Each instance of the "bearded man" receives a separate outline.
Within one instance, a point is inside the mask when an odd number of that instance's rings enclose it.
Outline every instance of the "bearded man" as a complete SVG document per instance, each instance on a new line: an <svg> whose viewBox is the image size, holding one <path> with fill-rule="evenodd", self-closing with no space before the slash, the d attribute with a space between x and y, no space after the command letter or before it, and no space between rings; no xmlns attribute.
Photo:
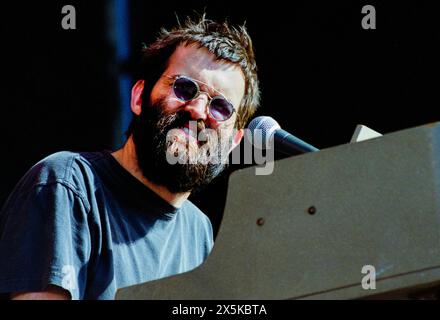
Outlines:
<svg viewBox="0 0 440 320"><path fill-rule="evenodd" d="M212 227L209 220L188 198L192 191L208 183L223 170L229 153L242 139L244 126L260 103L255 61L251 39L244 27L232 27L225 23L217 23L203 18L196 22L190 20L169 31L163 30L156 41L144 49L140 78L132 87L131 106L134 116L127 133L127 140L122 148L114 152L59 152L49 156L33 166L19 182L7 200L0 215L0 293L14 299L113 299L117 290L124 287L188 271L200 265L208 255L213 245Z"/></svg>

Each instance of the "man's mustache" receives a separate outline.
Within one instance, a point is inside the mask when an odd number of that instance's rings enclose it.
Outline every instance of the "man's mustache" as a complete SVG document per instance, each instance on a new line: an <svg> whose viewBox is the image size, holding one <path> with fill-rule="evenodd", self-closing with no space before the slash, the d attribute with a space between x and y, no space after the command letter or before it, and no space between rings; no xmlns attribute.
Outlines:
<svg viewBox="0 0 440 320"><path fill-rule="evenodd" d="M171 114L166 114L162 116L158 123L158 128L163 134L167 134L170 130L177 129L187 127L195 127L189 125L190 121L196 122L195 121L188 112L184 111L178 111ZM198 137L200 133L204 131L205 129L209 128L203 120L197 120L197 124L196 129L197 127L196 137ZM207 139L204 141L200 141L201 144L205 144L210 140L209 138L210 134L206 133Z"/></svg>

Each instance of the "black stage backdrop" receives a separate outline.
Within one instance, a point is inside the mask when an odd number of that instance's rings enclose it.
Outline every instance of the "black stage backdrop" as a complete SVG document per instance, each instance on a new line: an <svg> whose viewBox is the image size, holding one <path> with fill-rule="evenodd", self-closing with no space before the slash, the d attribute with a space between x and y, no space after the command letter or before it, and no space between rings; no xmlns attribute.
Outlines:
<svg viewBox="0 0 440 320"><path fill-rule="evenodd" d="M2 143L0 174L0 205L4 202L18 180L34 163L53 152L64 150L88 151L120 147L125 128L121 124L124 93L119 89L121 74L129 75L133 72L142 42L151 43L159 28L175 25L177 16L182 20L186 15L206 11L208 18L246 24L255 44L262 92L262 107L257 115L269 115L278 120L282 127L319 148L325 148L349 142L357 123L364 124L383 134L440 120L438 80L440 72L439 51L440 30L437 9L431 2L321 1L276 2L236 1L77 1L2 2L0 12L1 38L0 135ZM191 198L210 216L216 231L221 220L227 187L227 174ZM374 5L376 9L376 30L364 30L361 25L363 5ZM63 5L73 5L76 10L76 30L64 30L61 26ZM121 35L115 29L115 18L125 6L126 12L122 24L126 27L124 40L130 51L120 53ZM228 173L239 167L234 165Z"/></svg>

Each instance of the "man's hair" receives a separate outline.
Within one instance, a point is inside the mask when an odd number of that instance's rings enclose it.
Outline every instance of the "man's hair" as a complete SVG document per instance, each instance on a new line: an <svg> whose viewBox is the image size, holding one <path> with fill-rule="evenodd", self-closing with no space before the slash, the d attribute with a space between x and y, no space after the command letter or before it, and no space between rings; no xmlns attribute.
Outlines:
<svg viewBox="0 0 440 320"><path fill-rule="evenodd" d="M161 30L156 41L142 50L141 67L139 71L139 78L144 80L144 89L142 96L142 101L149 101L151 91L155 84L159 79L165 70L169 59L179 45L195 45L201 48L205 48L215 55L218 60L222 60L236 65L240 67L245 77L245 93L237 112L236 128L243 128L249 119L255 112L259 105L260 101L260 95L259 84L257 76L257 69L252 41L244 25L236 27L230 26L227 22L219 23L206 19L203 14L198 21L194 21L188 18L184 24L180 24L169 31L165 29ZM128 137L132 131L133 120L127 132Z"/></svg>

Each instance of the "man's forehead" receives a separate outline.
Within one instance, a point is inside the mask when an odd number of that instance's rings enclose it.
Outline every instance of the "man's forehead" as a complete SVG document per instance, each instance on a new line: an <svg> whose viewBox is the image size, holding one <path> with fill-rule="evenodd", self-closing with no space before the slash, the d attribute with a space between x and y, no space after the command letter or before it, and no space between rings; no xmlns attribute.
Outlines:
<svg viewBox="0 0 440 320"><path fill-rule="evenodd" d="M169 65L173 64L177 67L193 67L195 70L203 68L203 69L216 70L231 70L237 68L237 66L231 63L224 61L216 59L215 55L211 53L208 49L204 47L200 47L194 43L189 45L179 45L171 56L169 61Z"/></svg>

